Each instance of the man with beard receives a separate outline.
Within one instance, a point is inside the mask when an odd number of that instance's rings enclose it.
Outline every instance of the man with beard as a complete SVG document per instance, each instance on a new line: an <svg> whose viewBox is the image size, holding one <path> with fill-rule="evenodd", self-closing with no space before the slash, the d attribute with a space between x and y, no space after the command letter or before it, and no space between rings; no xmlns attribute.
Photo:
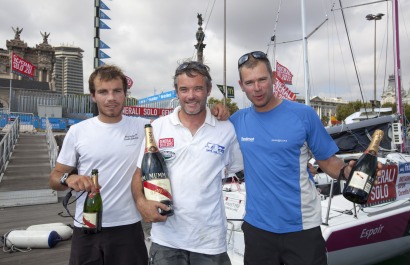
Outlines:
<svg viewBox="0 0 410 265"><path fill-rule="evenodd" d="M103 202L102 231L95 234L84 234L80 223L74 222L75 227L73 233L70 258L70 265L92 264L126 265L131 264L144 265L148 263L147 251L141 224L141 217L134 204L130 188L132 176L135 170L139 152L144 136L144 125L151 122L150 120L122 115L127 89L127 80L122 71L116 66L105 65L96 69L89 78L89 88L92 99L96 104L99 112L98 116L83 121L70 127L66 135L55 167L50 174L50 186L55 190L65 190L70 188L77 192L75 220L82 221L83 207L87 193L82 195L81 191L90 192L95 192L96 188L90 178L92 168L98 169L99 175L100 194ZM75 170L79 173L69 174Z"/></svg>
<svg viewBox="0 0 410 265"><path fill-rule="evenodd" d="M227 254L226 235L227 224L222 194L222 172L227 169L228 174L235 173L241 170L243 166L242 157L232 124L228 121L218 121L211 114L210 110L206 107L207 97L211 94L212 82L208 66L196 61L188 61L181 64L176 70L174 77L174 86L181 106L175 109L173 113L155 120L152 124L154 136L160 150L168 154L166 161L172 191L174 215L168 217L158 214L158 208L167 210L166 206L159 202L147 200L144 195L141 168L137 169L133 179L132 188L137 207L146 222L153 222L151 232L152 245L150 251L150 265L230 265L231 263ZM144 149L141 149L138 165L141 166ZM160 144L166 140L167 144Z"/></svg>

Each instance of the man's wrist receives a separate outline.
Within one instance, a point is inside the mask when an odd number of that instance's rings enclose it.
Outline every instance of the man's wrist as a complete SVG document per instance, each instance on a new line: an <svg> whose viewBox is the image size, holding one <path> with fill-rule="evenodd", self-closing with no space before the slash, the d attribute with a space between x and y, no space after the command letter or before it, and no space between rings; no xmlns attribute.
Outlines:
<svg viewBox="0 0 410 265"><path fill-rule="evenodd" d="M71 173L64 173L61 177L59 182L60 182L61 185L68 187L68 184L66 182L68 178L73 174Z"/></svg>
<svg viewBox="0 0 410 265"><path fill-rule="evenodd" d="M341 169L339 175L339 179L343 179L347 180L347 178L345 174L345 169L348 165L349 164L345 164Z"/></svg>

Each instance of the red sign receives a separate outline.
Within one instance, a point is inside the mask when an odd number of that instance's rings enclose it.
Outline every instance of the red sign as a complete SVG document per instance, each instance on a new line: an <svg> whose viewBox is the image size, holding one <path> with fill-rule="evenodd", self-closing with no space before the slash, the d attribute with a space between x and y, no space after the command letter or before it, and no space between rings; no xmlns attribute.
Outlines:
<svg viewBox="0 0 410 265"><path fill-rule="evenodd" d="M174 109L154 108L141 107L133 106L127 106L123 108L123 113L124 115L135 116L164 116L170 114L173 110Z"/></svg>
<svg viewBox="0 0 410 265"><path fill-rule="evenodd" d="M398 173L398 166L393 164L391 165L383 165L382 172L382 176L378 178L378 183L374 185L372 189L368 200L366 206L376 205L377 204L384 203L396 200L397 195L396 194L396 184Z"/></svg>
<svg viewBox="0 0 410 265"><path fill-rule="evenodd" d="M34 77L34 72L35 66L29 62L25 60L19 56L13 53L12 54L12 72L19 75L25 76L31 79L35 78Z"/></svg>
<svg viewBox="0 0 410 265"><path fill-rule="evenodd" d="M289 90L287 86L277 78L275 83L274 94L275 97L287 99L294 101L296 99L296 95L290 90Z"/></svg>
<svg viewBox="0 0 410 265"><path fill-rule="evenodd" d="M292 83L293 74L285 67L279 63L277 61L276 66L276 74L277 78L281 80L284 84L288 84L291 85Z"/></svg>
<svg viewBox="0 0 410 265"><path fill-rule="evenodd" d="M133 83L133 81L130 77L126 76L127 82L127 88L130 89L132 87Z"/></svg>

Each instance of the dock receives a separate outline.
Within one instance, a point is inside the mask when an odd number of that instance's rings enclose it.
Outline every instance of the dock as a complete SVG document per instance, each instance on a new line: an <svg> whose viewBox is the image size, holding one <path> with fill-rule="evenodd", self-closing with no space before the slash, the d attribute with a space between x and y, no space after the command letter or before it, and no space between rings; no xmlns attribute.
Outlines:
<svg viewBox="0 0 410 265"><path fill-rule="evenodd" d="M23 230L32 225L57 222L72 225L73 222L71 218L62 216L67 216L57 192L50 189L48 182L51 169L46 138L45 133L34 133L20 133L5 171L1 176L0 187L0 235L3 236L7 233L13 230ZM0 256L0 264L8 264L12 265L16 264L31 265L48 264L67 265L71 246L71 240L66 241L62 241L52 248L48 249L33 249L28 252L16 252L10 253L1 251ZM74 205L70 205L70 211L74 212Z"/></svg>
<svg viewBox="0 0 410 265"><path fill-rule="evenodd" d="M58 192L49 188L49 175L51 168L47 141L45 133L20 133L5 171L0 177L0 237L13 230L23 230L32 225L52 223L61 223L72 226L74 221L67 213L62 204L62 200L67 192ZM68 265L71 246L71 239L59 242L53 248L41 249L36 248L29 251L21 252L17 251L13 252L4 252L4 250L9 250L9 248L4 248L0 253L0 264L15 265L41 265L45 264L56 265ZM143 223L144 232L148 238L150 229L150 224ZM74 215L75 211L75 203L68 206L70 213ZM151 243L147 239L146 243L148 248ZM3 246L2 241L0 241L0 246Z"/></svg>

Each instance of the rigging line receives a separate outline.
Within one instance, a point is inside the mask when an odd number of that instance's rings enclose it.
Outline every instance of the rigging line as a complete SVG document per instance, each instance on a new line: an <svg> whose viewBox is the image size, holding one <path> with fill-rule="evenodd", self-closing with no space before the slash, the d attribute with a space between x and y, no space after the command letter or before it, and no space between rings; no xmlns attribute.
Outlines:
<svg viewBox="0 0 410 265"><path fill-rule="evenodd" d="M276 70L275 54L276 52L276 30L278 23L279 17L282 1L283 0L280 0L277 13L276 19L275 21L273 34L271 37L270 41L269 41L267 46L268 46L266 53L268 55L269 50L271 43L272 41L274 46L273 50L273 54L272 63L274 66L274 70Z"/></svg>
<svg viewBox="0 0 410 265"><path fill-rule="evenodd" d="M327 16L326 19L309 34L306 36L306 40L307 39L313 35L322 25L328 21L328 20ZM302 38L293 40L289 41L286 41L278 43L276 44L284 44L288 43L295 42L303 40Z"/></svg>
<svg viewBox="0 0 410 265"><path fill-rule="evenodd" d="M335 27L337 39L339 45L338 46L340 51L343 67L345 74L346 79L350 78L349 77L349 75L347 74L345 58L342 51L341 46L342 48L338 25L336 22L336 19L335 12L332 12L333 18L333 22ZM349 80L346 81L346 86L349 86ZM336 74L335 72L334 77L336 80ZM334 72L336 69L336 67L334 67Z"/></svg>
<svg viewBox="0 0 410 265"><path fill-rule="evenodd" d="M328 68L327 66L328 74L328 94L331 95L333 94L329 91L331 91L331 87L335 88L333 87L335 86L331 85L331 63L330 58L331 52L330 39L331 41L330 34L330 28L328 24L327 29L327 37L328 35L327 42L327 58ZM334 55L333 57L332 57L334 61ZM334 54L334 53L332 54L333 56ZM336 113L333 114L336 115ZM335 97L335 94L334 95Z"/></svg>
<svg viewBox="0 0 410 265"><path fill-rule="evenodd" d="M332 11L341 10L351 8L363 6L367 5L374 4L382 2L388 2L391 0L378 0L380 1L375 1L373 2L360 4L346 7L342 7L341 5L341 7L336 9L332 9Z"/></svg>
<svg viewBox="0 0 410 265"><path fill-rule="evenodd" d="M406 19L405 21L404 16L399 16L400 20L401 19L403 27L404 25L405 33L407 34L405 34L409 43L410 43L409 33L408 32L406 24ZM401 7L401 4L399 0L399 4ZM409 46L403 45L407 47ZM400 10L400 7L399 8ZM410 47L410 44L409 45Z"/></svg>
<svg viewBox="0 0 410 265"><path fill-rule="evenodd" d="M387 23L385 36L384 37L386 40L386 44L385 61L384 73L383 82L383 90L382 88L383 93L385 92L387 75L387 52L389 44L389 37L388 39L389 33L389 20L390 22L389 14L390 14L389 10L389 6L386 2L387 7L386 18ZM382 55L380 52L380 58L381 58ZM379 58L379 63L381 60L381 59L380 60ZM396 94L395 96L397 96ZM383 42L384 44L384 41Z"/></svg>
<svg viewBox="0 0 410 265"><path fill-rule="evenodd" d="M336 99L336 67L330 62L335 62L335 45L332 45L334 41L334 28L328 25L327 30L328 28L328 37L329 35L328 42L328 72L329 80L328 84L329 88L329 94L331 94L331 88L333 88L334 96ZM336 3L336 0L334 0L332 4L331 9L332 10ZM334 23L335 21L335 16L334 12L332 12L333 20ZM337 27L335 27L336 31L337 34ZM336 112L333 114L336 115ZM342 59L343 61L343 57L342 55Z"/></svg>
<svg viewBox="0 0 410 265"><path fill-rule="evenodd" d="M355 57L353 51L351 44L349 32L348 31L346 22L343 9L342 6L341 0L339 0L339 4L341 8L341 12L343 19L343 21L345 28L348 40L349 46L351 52L352 58L354 65L356 75L360 91L363 102L364 105L364 101L365 103L363 93L361 86L357 69ZM366 113L367 119L369 118L367 112Z"/></svg>

